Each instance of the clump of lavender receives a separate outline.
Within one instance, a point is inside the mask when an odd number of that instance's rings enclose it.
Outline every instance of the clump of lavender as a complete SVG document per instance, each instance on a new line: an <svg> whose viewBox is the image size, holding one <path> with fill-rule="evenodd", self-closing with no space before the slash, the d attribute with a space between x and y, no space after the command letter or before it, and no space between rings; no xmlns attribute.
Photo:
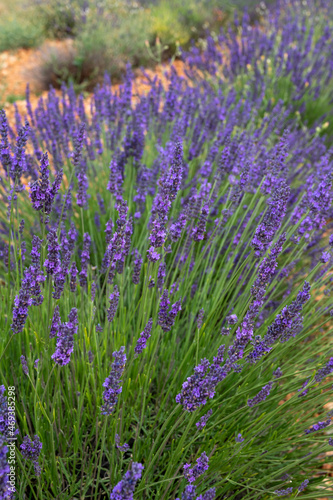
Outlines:
<svg viewBox="0 0 333 500"><path fill-rule="evenodd" d="M33 464L36 476L39 476L41 473L41 469L39 463L39 458L42 447L42 443L37 435L35 435L32 441L30 436L24 436L23 442L20 446L21 451L22 455L25 460L30 460Z"/></svg>
<svg viewBox="0 0 333 500"><path fill-rule="evenodd" d="M103 396L104 403L101 408L102 414L107 415L111 415L118 401L118 396L122 391L121 382L122 384L121 377L125 366L126 360L125 348L123 345L120 350L113 353L114 360L111 367L111 371L109 376L108 376L103 384L104 389Z"/></svg>
<svg viewBox="0 0 333 500"><path fill-rule="evenodd" d="M133 496L135 489L136 484L141 477L144 467L141 463L133 462L130 469L126 472L123 478L113 489L111 493L110 500L133 500Z"/></svg>

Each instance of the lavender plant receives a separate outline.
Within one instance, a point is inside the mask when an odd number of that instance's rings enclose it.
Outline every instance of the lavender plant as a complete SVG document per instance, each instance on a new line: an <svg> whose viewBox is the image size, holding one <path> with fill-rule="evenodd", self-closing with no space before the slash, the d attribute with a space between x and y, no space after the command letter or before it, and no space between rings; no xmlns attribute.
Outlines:
<svg viewBox="0 0 333 500"><path fill-rule="evenodd" d="M52 90L29 114L29 123L15 132L1 112L1 263L0 367L1 371L0 417L1 451L0 498L8 498L6 457L11 429L6 389L15 387L17 438L17 498L66 499L267 499L284 496L313 499L331 495L332 480L325 465L330 461L332 415L328 405L332 397L332 197L333 159L324 115L312 121L308 106L332 88L333 31L330 4L319 2L326 17L323 25L314 20L318 2L308 2L306 9L275 8L268 13L263 26L251 26L246 16L236 23L237 32L222 33L218 39L208 38L205 51L184 53L186 79L172 67L166 74L164 84L156 77L147 81L147 91L134 100L132 72L129 66L123 85L115 92L108 79L94 90L89 109L70 87L63 86L61 97ZM280 91L288 79L288 93ZM271 99L272 84L275 90L276 102ZM228 54L222 66L221 54Z"/></svg>

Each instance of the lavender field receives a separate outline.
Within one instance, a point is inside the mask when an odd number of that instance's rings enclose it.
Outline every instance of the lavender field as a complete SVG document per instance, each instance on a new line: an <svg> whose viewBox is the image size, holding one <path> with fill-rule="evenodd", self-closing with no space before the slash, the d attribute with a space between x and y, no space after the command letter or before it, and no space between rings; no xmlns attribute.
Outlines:
<svg viewBox="0 0 333 500"><path fill-rule="evenodd" d="M333 497L333 143L333 4L328 0L273 3L259 20L236 14L229 28L208 35L203 44L182 50L183 72L167 64L163 80L144 72L147 91L133 99L134 74L129 64L121 87L115 91L107 74L88 100L63 83L60 94L53 89L33 107L27 94L26 113L9 120L4 110L0 110L0 209L0 499L119 500L268 500L278 498L320 499Z"/></svg>

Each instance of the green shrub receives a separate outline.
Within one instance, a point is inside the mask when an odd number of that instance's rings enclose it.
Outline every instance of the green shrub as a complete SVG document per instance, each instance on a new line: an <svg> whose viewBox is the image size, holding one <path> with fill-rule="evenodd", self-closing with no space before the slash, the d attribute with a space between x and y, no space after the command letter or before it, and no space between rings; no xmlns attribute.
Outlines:
<svg viewBox="0 0 333 500"><path fill-rule="evenodd" d="M11 50L19 48L28 48L36 46L41 42L43 35L42 28L35 24L29 18L25 19L19 17L11 19L5 17L0 20L0 51Z"/></svg>

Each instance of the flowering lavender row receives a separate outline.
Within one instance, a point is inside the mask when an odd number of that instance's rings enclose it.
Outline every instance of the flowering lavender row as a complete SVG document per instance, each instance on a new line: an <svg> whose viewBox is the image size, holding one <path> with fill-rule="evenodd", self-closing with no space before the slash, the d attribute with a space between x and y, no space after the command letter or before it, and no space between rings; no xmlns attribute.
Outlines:
<svg viewBox="0 0 333 500"><path fill-rule="evenodd" d="M146 88L136 96L134 76L129 65L122 85L115 91L107 75L88 100L63 84L60 94L51 88L34 109L27 99L27 117L17 117L16 129L0 111L1 210L0 215L0 329L0 358L3 380L0 389L0 498L7 498L10 432L17 436L21 490L29 498L60 498L65 493L74 498L107 498L123 500L163 498L172 500L287 496L296 491L316 496L329 486L317 473L322 454L331 445L330 430L331 416L325 406L331 394L332 355L331 351L333 240L333 166L329 118L333 96L333 13L329 2L308 0L289 8L287 1L276 4L255 24L246 14L217 36L208 36L202 47L182 52L182 71L166 66L163 80L143 72ZM11 399L15 386L17 410L13 424Z"/></svg>

